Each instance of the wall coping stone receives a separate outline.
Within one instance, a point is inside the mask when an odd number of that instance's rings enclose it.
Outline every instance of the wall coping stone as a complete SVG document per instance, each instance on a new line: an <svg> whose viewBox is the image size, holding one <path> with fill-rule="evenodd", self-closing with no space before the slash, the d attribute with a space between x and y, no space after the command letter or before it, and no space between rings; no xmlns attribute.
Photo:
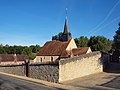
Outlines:
<svg viewBox="0 0 120 90"><path fill-rule="evenodd" d="M6 65L2 64L1 63L0 67L10 67L21 66L26 65L24 63L22 64L4 64Z"/></svg>
<svg viewBox="0 0 120 90"><path fill-rule="evenodd" d="M35 63L30 63L30 66L34 66L43 65L55 65L55 66L60 64L57 62L41 62L43 63L39 62L33 62Z"/></svg>
<svg viewBox="0 0 120 90"><path fill-rule="evenodd" d="M100 51L96 51L91 53L80 55L81 56L77 56L70 58L60 60L59 63L60 65L64 65L64 64L72 62L83 59L84 58L88 58L92 56L94 56L100 54L101 56L101 52Z"/></svg>

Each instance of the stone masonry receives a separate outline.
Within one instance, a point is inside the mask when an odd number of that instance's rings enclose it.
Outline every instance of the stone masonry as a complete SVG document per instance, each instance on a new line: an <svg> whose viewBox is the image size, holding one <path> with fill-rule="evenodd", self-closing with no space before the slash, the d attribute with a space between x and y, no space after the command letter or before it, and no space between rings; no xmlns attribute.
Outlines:
<svg viewBox="0 0 120 90"><path fill-rule="evenodd" d="M76 78L81 77L92 74L100 72L104 71L103 70L103 69L101 61L101 53L99 52L95 52L86 54L80 56L67 59L61 60L60 60L58 64L58 62L44 63L33 63L29 64L29 77L38 79L45 80L51 82L63 82L69 80L75 79ZM0 65L0 72L2 72L16 75L25 76L26 76L26 69L25 64L22 64L18 65L9 65L3 66L5 65Z"/></svg>
<svg viewBox="0 0 120 90"><path fill-rule="evenodd" d="M92 52L94 53L90 53L82 55L78 57L71 58L63 60L62 59L59 63L59 82L63 82L69 80L75 79L76 78L81 77L92 74L100 72L103 72L102 64L101 59L101 53L99 52Z"/></svg>
<svg viewBox="0 0 120 90"><path fill-rule="evenodd" d="M30 67L30 77L33 78L44 80L52 82L58 82L59 76L59 70L58 63L54 64L50 63L52 64L31 64Z"/></svg>
<svg viewBox="0 0 120 90"><path fill-rule="evenodd" d="M16 75L25 76L24 70L25 72L24 68L24 64L19 64L21 65L0 65L0 72L2 72Z"/></svg>

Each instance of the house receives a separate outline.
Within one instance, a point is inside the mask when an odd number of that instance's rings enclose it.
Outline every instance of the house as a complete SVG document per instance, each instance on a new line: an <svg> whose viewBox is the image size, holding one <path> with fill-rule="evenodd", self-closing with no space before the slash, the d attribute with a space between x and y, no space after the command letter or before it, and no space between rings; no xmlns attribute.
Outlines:
<svg viewBox="0 0 120 90"><path fill-rule="evenodd" d="M90 48L91 47L85 47L77 48L76 44L74 40L71 35L68 25L68 21L67 16L65 20L64 30L61 34L60 32L59 34L52 37L52 41L50 41L46 42L42 48L41 48L37 54L35 60L34 58L34 62L51 62L65 58L67 58L82 55L80 54L84 54L92 52Z"/></svg>
<svg viewBox="0 0 120 90"><path fill-rule="evenodd" d="M0 63L1 65L12 64L20 64L25 63L26 59L28 59L28 56L24 55L20 55L12 54L0 54Z"/></svg>

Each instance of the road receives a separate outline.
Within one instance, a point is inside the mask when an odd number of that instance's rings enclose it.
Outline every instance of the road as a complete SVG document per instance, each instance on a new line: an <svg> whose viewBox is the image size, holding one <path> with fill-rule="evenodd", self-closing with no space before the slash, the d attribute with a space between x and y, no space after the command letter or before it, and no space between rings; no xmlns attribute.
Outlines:
<svg viewBox="0 0 120 90"><path fill-rule="evenodd" d="M82 87L94 90L105 90L107 88L109 88L111 90L120 90L120 73L107 73L104 72L100 73L94 74L79 78L76 78L76 79L64 82L63 83L63 84L75 86L80 87ZM104 89L102 89L103 87Z"/></svg>
<svg viewBox="0 0 120 90"><path fill-rule="evenodd" d="M47 86L40 84L38 84L31 82L23 80L8 76L1 74L0 75L0 90L59 90L59 88L55 88Z"/></svg>

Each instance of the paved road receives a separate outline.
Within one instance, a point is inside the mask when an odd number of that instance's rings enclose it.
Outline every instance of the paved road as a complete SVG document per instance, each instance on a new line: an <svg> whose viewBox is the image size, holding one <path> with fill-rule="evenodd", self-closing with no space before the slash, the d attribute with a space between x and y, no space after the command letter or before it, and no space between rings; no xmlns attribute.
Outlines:
<svg viewBox="0 0 120 90"><path fill-rule="evenodd" d="M59 90L59 88L54 88L39 84L38 84L32 82L26 81L19 79L4 75L0 74L0 90Z"/></svg>
<svg viewBox="0 0 120 90"><path fill-rule="evenodd" d="M80 78L79 78L65 82L63 82L63 84L75 86L79 87L83 87L87 89L98 90L102 90L100 89L104 90L105 89L109 90L109 89L113 90L120 90L120 73L107 73L103 72L101 73L95 74L87 76ZM104 89L102 89L103 87ZM110 88L108 89L106 88Z"/></svg>

